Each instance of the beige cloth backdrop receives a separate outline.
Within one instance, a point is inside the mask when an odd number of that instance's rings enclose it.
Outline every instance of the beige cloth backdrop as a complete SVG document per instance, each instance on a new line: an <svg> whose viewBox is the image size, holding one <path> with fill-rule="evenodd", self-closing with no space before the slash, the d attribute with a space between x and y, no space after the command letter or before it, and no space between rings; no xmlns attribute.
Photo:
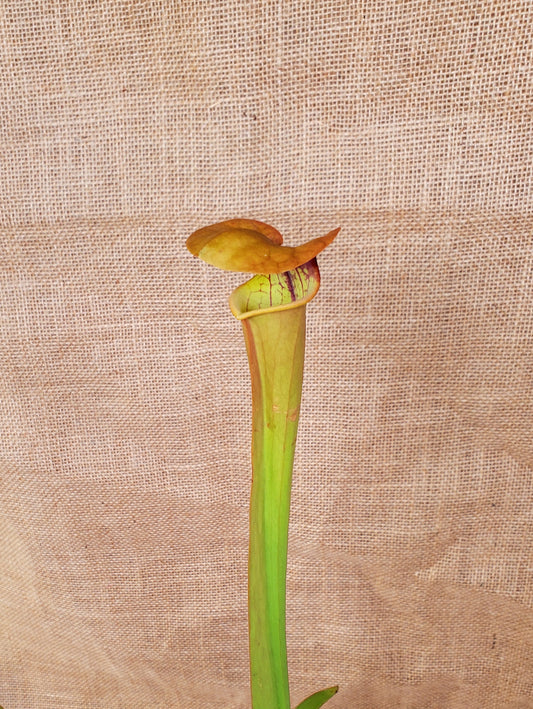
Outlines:
<svg viewBox="0 0 533 709"><path fill-rule="evenodd" d="M97 0L4 0L0 9L0 649L0 704L6 709L249 709L246 603L250 425L249 376L241 331L225 300L242 276L219 272L193 259L183 247L187 234L201 226L235 216L272 222L292 244L342 226L337 242L319 257L324 286L308 310L308 346L301 425L295 465L288 575L288 642L293 705L322 686L341 684L330 709L522 709L533 706L533 237L533 6L530 0Z"/></svg>

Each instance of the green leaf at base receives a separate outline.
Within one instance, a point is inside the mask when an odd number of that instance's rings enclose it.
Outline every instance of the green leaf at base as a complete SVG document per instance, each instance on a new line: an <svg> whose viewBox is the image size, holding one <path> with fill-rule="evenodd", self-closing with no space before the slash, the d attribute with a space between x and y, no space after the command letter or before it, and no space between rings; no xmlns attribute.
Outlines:
<svg viewBox="0 0 533 709"><path fill-rule="evenodd" d="M312 695L306 699L295 708L297 709L319 709L330 698L336 694L339 688L338 686L334 686L317 692Z"/></svg>

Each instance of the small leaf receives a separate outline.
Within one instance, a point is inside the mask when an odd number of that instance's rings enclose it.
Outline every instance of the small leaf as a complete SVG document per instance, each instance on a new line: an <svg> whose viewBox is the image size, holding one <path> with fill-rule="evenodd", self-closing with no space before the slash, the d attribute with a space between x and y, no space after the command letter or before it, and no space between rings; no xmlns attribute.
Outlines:
<svg viewBox="0 0 533 709"><path fill-rule="evenodd" d="M339 688L338 686L334 686L317 692L312 695L306 699L295 708L298 709L318 709L323 706L326 701L337 693Z"/></svg>

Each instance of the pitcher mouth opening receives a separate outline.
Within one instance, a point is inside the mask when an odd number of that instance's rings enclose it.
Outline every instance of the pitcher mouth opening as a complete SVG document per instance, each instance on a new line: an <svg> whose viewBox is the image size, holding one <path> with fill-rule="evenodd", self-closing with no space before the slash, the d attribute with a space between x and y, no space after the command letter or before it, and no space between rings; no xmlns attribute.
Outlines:
<svg viewBox="0 0 533 709"><path fill-rule="evenodd" d="M276 274L258 274L235 289L229 299L230 310L236 318L241 320L262 314L277 312L304 306L316 295L320 286L320 274L317 263L315 257L294 269Z"/></svg>

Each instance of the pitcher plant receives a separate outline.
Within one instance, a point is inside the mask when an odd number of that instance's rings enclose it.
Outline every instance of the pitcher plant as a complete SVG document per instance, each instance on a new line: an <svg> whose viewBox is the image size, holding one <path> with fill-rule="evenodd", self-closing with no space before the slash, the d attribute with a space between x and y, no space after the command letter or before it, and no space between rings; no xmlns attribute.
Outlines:
<svg viewBox="0 0 533 709"><path fill-rule="evenodd" d="M289 513L292 473L302 390L306 323L306 305L316 294L321 283L316 256L333 241L339 229L295 247L282 246L282 235L272 226L250 219L233 219L199 229L187 239L186 246L193 255L220 269L257 274L234 290L229 299L230 310L242 324L250 368L252 391L252 475L248 577L249 644L252 709L290 709L286 640L286 579ZM318 709L339 690L334 686L315 693L299 704L296 709Z"/></svg>

